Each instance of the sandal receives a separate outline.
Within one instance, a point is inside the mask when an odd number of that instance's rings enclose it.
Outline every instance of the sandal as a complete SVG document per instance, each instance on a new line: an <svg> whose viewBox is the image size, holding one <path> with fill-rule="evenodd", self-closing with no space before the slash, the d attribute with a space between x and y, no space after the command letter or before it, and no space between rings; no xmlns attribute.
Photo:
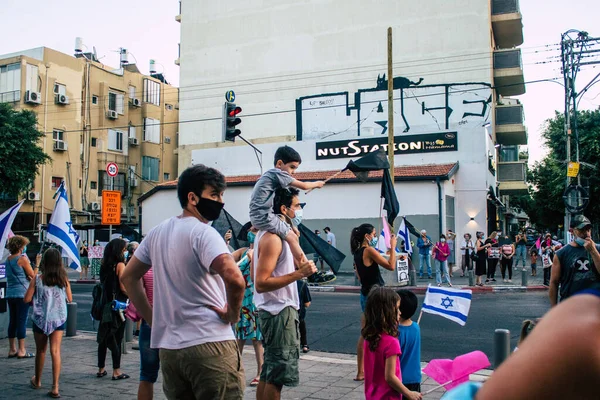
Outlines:
<svg viewBox="0 0 600 400"><path fill-rule="evenodd" d="M117 376L113 376L112 379L113 380L121 380L130 378L130 376L126 374L123 373Z"/></svg>
<svg viewBox="0 0 600 400"><path fill-rule="evenodd" d="M37 386L35 383L34 378L35 380L35 376L30 379L30 385L32 389L40 389L41 387L41 385Z"/></svg>
<svg viewBox="0 0 600 400"><path fill-rule="evenodd" d="M32 358L33 358L36 356L32 353L28 353L30 352L26 353L24 354L26 355L21 356L17 356L17 359Z"/></svg>
<svg viewBox="0 0 600 400"><path fill-rule="evenodd" d="M15 358L17 357L17 353L15 353L13 354L11 355L10 353L7 358Z"/></svg>
<svg viewBox="0 0 600 400"><path fill-rule="evenodd" d="M255 377L250 383L251 388L252 387L255 387L259 385L259 379Z"/></svg>
<svg viewBox="0 0 600 400"><path fill-rule="evenodd" d="M107 375L107 371L106 370L102 372L98 372L96 375L97 378L101 378Z"/></svg>
<svg viewBox="0 0 600 400"><path fill-rule="evenodd" d="M51 391L50 390L47 394L47 396L51 397L52 398L61 398L61 397L60 393L55 393Z"/></svg>

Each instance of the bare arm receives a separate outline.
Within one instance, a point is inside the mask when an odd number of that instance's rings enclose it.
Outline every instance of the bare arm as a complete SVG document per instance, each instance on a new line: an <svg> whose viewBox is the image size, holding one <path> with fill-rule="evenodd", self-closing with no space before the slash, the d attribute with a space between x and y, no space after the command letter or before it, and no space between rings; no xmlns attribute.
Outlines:
<svg viewBox="0 0 600 400"><path fill-rule="evenodd" d="M551 274L549 286L549 291L548 293L551 306L553 307L557 305L558 301L559 286L561 273L561 266L559 258L555 255L553 260L553 264L551 268Z"/></svg>
<svg viewBox="0 0 600 400"><path fill-rule="evenodd" d="M298 189L303 190L309 190L323 187L324 183L324 181L305 182L294 179L290 185L291 186Z"/></svg>
<svg viewBox="0 0 600 400"><path fill-rule="evenodd" d="M120 281L125 287L129 297L144 320L150 325L152 325L152 308L150 305L143 286L142 277L152 266L141 262L135 255L130 260L127 267L120 276Z"/></svg>
<svg viewBox="0 0 600 400"><path fill-rule="evenodd" d="M225 285L227 297L227 304L224 309L220 310L213 308L219 315L222 319L230 323L236 323L240 318L240 310L246 286L246 283L240 270L230 254L221 254L212 261L210 269L218 274L223 280Z"/></svg>
<svg viewBox="0 0 600 400"><path fill-rule="evenodd" d="M125 268L125 264L123 263L118 263L116 269L116 273L119 278L119 286L121 290L124 294L128 294L127 293L126 287L123 284L120 278L123 273Z"/></svg>
<svg viewBox="0 0 600 400"><path fill-rule="evenodd" d="M67 279L65 288L67 301L69 303L73 302L72 292L70 284L70 283Z"/></svg>
<svg viewBox="0 0 600 400"><path fill-rule="evenodd" d="M384 258L377 250L372 247L368 247L366 250L367 256L374 262L380 266L390 271L394 271L396 263L395 245L392 246L392 251L390 251L390 255L389 259Z"/></svg>
<svg viewBox="0 0 600 400"><path fill-rule="evenodd" d="M408 389L396 375L396 365L398 356L394 355L386 358L385 363L385 379L389 386L397 392L402 394L404 398L411 400L416 400L422 398L421 394L417 392L413 392Z"/></svg>
<svg viewBox="0 0 600 400"><path fill-rule="evenodd" d="M270 292L286 286L304 277L299 270L293 272L285 275L274 277L272 274L276 267L277 261L282 251L282 242L280 238L273 234L269 233L265 233L259 244L259 256L256 260L257 264L255 265L256 271L255 287L258 293Z"/></svg>
<svg viewBox="0 0 600 400"><path fill-rule="evenodd" d="M28 258L20 256L17 262L18 265L22 267L27 277L27 279L32 280L35 276L37 272L38 271L33 271L38 269L38 268L37 264L33 269Z"/></svg>
<svg viewBox="0 0 600 400"><path fill-rule="evenodd" d="M238 262L241 260L243 253L249 248L242 248L233 252L232 255L235 261Z"/></svg>
<svg viewBox="0 0 600 400"><path fill-rule="evenodd" d="M36 279L31 279L27 290L25 294L23 299L24 303L29 303L32 301L35 290Z"/></svg>
<svg viewBox="0 0 600 400"><path fill-rule="evenodd" d="M600 273L600 253L599 253L595 243L590 239L586 239L586 244L585 242L584 248L587 250L591 257L594 263L594 265L598 273Z"/></svg>

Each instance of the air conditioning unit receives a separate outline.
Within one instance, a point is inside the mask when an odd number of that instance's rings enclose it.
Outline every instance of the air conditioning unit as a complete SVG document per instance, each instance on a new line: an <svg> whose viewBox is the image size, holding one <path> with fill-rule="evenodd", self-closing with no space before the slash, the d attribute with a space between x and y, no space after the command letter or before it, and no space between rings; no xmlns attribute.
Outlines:
<svg viewBox="0 0 600 400"><path fill-rule="evenodd" d="M68 147L66 142L58 140L54 142L54 148L53 146L54 151L67 151Z"/></svg>
<svg viewBox="0 0 600 400"><path fill-rule="evenodd" d="M108 110L106 116L110 119L116 119L118 118L118 114L117 111L112 110Z"/></svg>
<svg viewBox="0 0 600 400"><path fill-rule="evenodd" d="M129 144L135 146L139 145L138 139L135 137L130 137L129 140Z"/></svg>
<svg viewBox="0 0 600 400"><path fill-rule="evenodd" d="M134 107L141 107L141 103L140 99L136 98L131 98L130 101L130 105Z"/></svg>
<svg viewBox="0 0 600 400"><path fill-rule="evenodd" d="M96 202L90 202L88 205L88 211L100 211L101 208L100 203Z"/></svg>
<svg viewBox="0 0 600 400"><path fill-rule="evenodd" d="M133 187L137 187L139 184L139 182L137 178L132 178L130 181L130 186Z"/></svg>
<svg viewBox="0 0 600 400"><path fill-rule="evenodd" d="M164 141L166 144L170 144L171 142L171 138L166 136L165 138L164 136Z"/></svg>
<svg viewBox="0 0 600 400"><path fill-rule="evenodd" d="M27 195L27 199L30 201L39 201L40 199L40 192L29 191Z"/></svg>
<svg viewBox="0 0 600 400"><path fill-rule="evenodd" d="M69 104L69 101L68 96L60 94L57 94L55 98L55 100L56 104L60 104L65 105Z"/></svg>
<svg viewBox="0 0 600 400"><path fill-rule="evenodd" d="M32 91L28 91L26 92L25 101L26 103L35 104L41 104L41 93Z"/></svg>

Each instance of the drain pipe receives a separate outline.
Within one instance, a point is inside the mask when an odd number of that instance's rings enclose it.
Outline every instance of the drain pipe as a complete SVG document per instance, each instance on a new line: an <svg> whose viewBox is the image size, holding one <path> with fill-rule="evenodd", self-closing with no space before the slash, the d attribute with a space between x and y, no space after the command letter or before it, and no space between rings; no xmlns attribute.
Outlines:
<svg viewBox="0 0 600 400"><path fill-rule="evenodd" d="M442 220L442 209L443 205L442 192L441 182L439 176L437 179L436 177L436 182L438 189L438 221L439 235L443 234L442 229L443 225Z"/></svg>

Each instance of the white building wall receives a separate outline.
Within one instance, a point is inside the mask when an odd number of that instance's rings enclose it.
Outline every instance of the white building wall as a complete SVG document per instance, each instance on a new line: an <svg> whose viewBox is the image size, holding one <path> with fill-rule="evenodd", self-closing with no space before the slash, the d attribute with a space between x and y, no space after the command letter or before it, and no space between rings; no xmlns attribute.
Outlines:
<svg viewBox="0 0 600 400"><path fill-rule="evenodd" d="M491 82L491 30L489 1L471 0L452 2L441 0L418 2L391 0L365 2L358 0L314 0L301 2L290 0L271 2L260 0L223 2L203 1L184 1L181 28L181 72L180 121L220 118L225 91L233 89L245 115L276 112L284 113L243 118L241 129L246 138L295 138L296 128L295 101L303 96L348 91L352 93L359 89L375 87L377 75L386 73L387 26L393 27L395 76L404 76L415 82L423 77L423 84L470 82ZM181 124L179 144L185 146L219 142L221 136L221 120ZM190 160L183 155L184 165Z"/></svg>

